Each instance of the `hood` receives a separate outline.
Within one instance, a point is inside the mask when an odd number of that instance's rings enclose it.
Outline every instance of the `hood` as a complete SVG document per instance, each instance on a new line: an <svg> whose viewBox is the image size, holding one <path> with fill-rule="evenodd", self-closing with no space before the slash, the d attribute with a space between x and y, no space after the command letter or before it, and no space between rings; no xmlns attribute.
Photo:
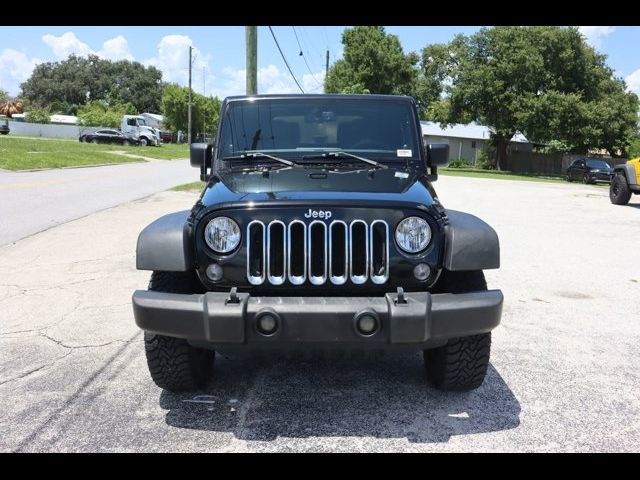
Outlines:
<svg viewBox="0 0 640 480"><path fill-rule="evenodd" d="M285 168L270 171L267 175L259 171L225 173L213 178L204 192L200 202L206 207L220 205L221 207L247 203L258 205L273 203L298 205L311 203L329 205L384 203L410 207L429 206L434 203L435 193L430 183L424 175L389 168L384 170L361 170L353 171L345 170L331 171L313 168Z"/></svg>

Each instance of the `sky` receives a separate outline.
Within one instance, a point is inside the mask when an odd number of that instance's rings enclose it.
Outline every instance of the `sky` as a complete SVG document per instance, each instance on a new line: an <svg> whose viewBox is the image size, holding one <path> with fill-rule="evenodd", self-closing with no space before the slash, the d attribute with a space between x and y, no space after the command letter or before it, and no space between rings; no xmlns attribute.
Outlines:
<svg viewBox="0 0 640 480"><path fill-rule="evenodd" d="M85 55L93 53L110 60L127 59L158 67L163 73L163 80L186 85L188 81L188 46L194 46L193 76L192 83L195 92L222 97L245 93L245 39L243 26L180 27L129 26L121 27L94 26L16 27L0 27L0 88L14 95L20 94L20 83L25 81L38 63L65 59L70 54ZM342 57L341 34L345 26L273 26L273 32L293 72L305 93L322 93L326 51L330 51L330 64ZM640 43L640 26L581 26L581 30L590 44L608 57L607 61L619 77L625 78L629 89L640 94L640 57L637 48ZM289 72L268 27L261 25L258 29L258 93L279 93L300 92ZM447 42L459 33L470 34L481 28L468 26L387 26L387 32L398 36L405 50L419 52L426 44Z"/></svg>

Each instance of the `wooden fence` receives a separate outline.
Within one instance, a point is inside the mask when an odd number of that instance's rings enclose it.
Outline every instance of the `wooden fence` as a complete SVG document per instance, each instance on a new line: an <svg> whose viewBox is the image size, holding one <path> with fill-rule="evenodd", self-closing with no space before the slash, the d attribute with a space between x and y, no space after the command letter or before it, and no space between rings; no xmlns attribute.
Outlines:
<svg viewBox="0 0 640 480"><path fill-rule="evenodd" d="M543 153L520 151L511 151L506 162L502 162L501 169L518 173L523 173L554 176L555 175L563 175L566 171L567 167L577 158L596 158L604 160L611 166L627 162L627 159L621 158L614 158L602 156L589 156L573 154L563 154Z"/></svg>

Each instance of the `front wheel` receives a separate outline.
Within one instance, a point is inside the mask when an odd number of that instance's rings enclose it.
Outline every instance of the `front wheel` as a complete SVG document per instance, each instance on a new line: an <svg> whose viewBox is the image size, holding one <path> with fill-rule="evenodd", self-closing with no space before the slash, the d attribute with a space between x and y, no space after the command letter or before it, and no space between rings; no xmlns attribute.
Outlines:
<svg viewBox="0 0 640 480"><path fill-rule="evenodd" d="M592 181L591 177L587 174L585 173L583 176L583 183L586 184L591 184L592 182Z"/></svg>
<svg viewBox="0 0 640 480"><path fill-rule="evenodd" d="M617 205L625 205L629 202L632 193L626 180L625 176L621 174L617 174L613 179L610 184L609 194L611 203Z"/></svg>
<svg viewBox="0 0 640 480"><path fill-rule="evenodd" d="M572 179L570 175L568 174L565 175L565 180L568 182L572 182Z"/></svg>
<svg viewBox="0 0 640 480"><path fill-rule="evenodd" d="M490 358L491 332L464 337L452 338L443 346L423 351L427 378L432 385L441 390L454 391L469 391L477 388L484 382ZM443 270L434 288L432 293L463 293L475 291L487 290L487 285L482 271L467 271L455 272Z"/></svg>
<svg viewBox="0 0 640 480"><path fill-rule="evenodd" d="M215 353L214 351L191 346L186 340L145 332L144 339L146 357L149 371L154 383L161 388L174 392L195 390L203 385L211 378ZM153 271L148 290L173 293L200 293L204 290L193 272L171 272Z"/></svg>
<svg viewBox="0 0 640 480"><path fill-rule="evenodd" d="M140 140L140 145L142 146L146 146L148 145L148 141L147 138L143 137L141 137Z"/></svg>
<svg viewBox="0 0 640 480"><path fill-rule="evenodd" d="M124 140L123 142L123 146L129 146L130 144L131 143L127 140Z"/></svg>

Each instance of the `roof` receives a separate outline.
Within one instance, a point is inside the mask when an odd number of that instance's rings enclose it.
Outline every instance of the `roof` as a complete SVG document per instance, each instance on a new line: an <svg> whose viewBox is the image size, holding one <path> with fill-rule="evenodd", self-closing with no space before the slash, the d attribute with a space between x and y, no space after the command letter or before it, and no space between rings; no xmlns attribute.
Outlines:
<svg viewBox="0 0 640 480"><path fill-rule="evenodd" d="M77 124L78 120L78 116L66 115L55 114L50 116L50 121L53 123L76 124Z"/></svg>
<svg viewBox="0 0 640 480"><path fill-rule="evenodd" d="M481 140L489 140L491 133L491 129L487 126L479 125L475 123L465 124L452 124L443 128L438 122L420 121L423 135L435 136ZM516 133L511 141L521 143L529 143L528 139L520 133Z"/></svg>

